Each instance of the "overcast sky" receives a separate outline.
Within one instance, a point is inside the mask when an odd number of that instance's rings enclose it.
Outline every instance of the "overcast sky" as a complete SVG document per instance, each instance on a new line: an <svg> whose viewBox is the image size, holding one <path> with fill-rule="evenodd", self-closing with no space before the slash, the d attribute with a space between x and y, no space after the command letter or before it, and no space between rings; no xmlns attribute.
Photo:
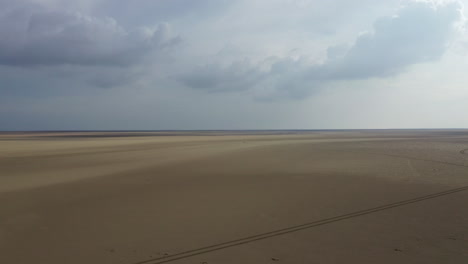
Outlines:
<svg viewBox="0 0 468 264"><path fill-rule="evenodd" d="M466 1L362 0L358 1L342 0L138 0L0 0L0 130L80 130L199 129L336 129L359 128L468 128L468 41Z"/></svg>

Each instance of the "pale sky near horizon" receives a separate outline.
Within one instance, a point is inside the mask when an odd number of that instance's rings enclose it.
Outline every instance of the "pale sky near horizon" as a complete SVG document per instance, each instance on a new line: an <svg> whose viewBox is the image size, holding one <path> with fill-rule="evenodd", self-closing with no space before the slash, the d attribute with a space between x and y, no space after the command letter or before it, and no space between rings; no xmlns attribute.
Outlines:
<svg viewBox="0 0 468 264"><path fill-rule="evenodd" d="M0 0L0 130L61 130L228 129L333 129L368 128L468 128L468 52L467 9L468 1L362 0L358 1L342 0L141 0L137 1L117 0Z"/></svg>

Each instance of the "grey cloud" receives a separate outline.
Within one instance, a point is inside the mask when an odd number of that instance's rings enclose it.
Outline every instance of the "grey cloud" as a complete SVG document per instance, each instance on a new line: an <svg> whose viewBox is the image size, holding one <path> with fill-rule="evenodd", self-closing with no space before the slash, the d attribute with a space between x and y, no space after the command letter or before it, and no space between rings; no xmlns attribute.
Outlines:
<svg viewBox="0 0 468 264"><path fill-rule="evenodd" d="M34 4L24 4L3 9L7 11L0 14L0 58L0 64L17 66L69 64L76 65L129 65L136 62L149 53L171 46L180 41L179 37L172 34L168 24L160 24L153 28L141 28L133 30L128 30L120 26L114 19L106 17L102 18L89 16L75 12L71 12L60 10L50 10L45 7Z"/></svg>
<svg viewBox="0 0 468 264"><path fill-rule="evenodd" d="M137 2L125 0L102 0L97 5L99 9L105 11L105 13L117 18L125 23L135 25L144 25L153 22L155 18L166 21L181 19L194 19L195 22L201 19L216 15L235 3L235 1L229 0L156 0L138 0Z"/></svg>
<svg viewBox="0 0 468 264"><path fill-rule="evenodd" d="M365 33L359 36L352 45L339 45L329 47L326 60L320 64L307 63L303 59L295 60L291 58L275 59L271 61L270 66L266 71L260 70L262 62L257 65L245 64L237 62L228 67L217 67L211 64L202 69L198 68L178 78L187 86L198 89L215 90L236 90L254 89L267 92L266 98L271 99L273 93L283 97L301 98L311 90L326 86L332 82L343 80L360 80L372 78L382 78L395 75L405 70L408 66L437 60L443 55L454 30L454 24L461 19L461 5L457 2L435 6L428 2L414 2L400 9L396 16L381 18L374 23L372 32Z"/></svg>
<svg viewBox="0 0 468 264"><path fill-rule="evenodd" d="M248 89L264 79L265 73L261 71L260 66L254 64L247 60L243 60L241 61L237 61L227 66L222 66L218 64L211 64L197 67L190 72L177 77L179 81L188 86L197 89L201 89L212 92L221 91L235 91Z"/></svg>
<svg viewBox="0 0 468 264"><path fill-rule="evenodd" d="M382 18L375 23L373 32L361 35L343 57L330 56L336 53L336 47L329 49L329 58L324 65L312 68L310 77L316 79L328 79L332 80L343 79L361 79L375 77L384 77L399 73L409 65L437 60L443 55L447 47L447 43L454 29L454 23L461 18L460 4L456 2L436 7L428 3L413 3L406 7L401 9L397 16Z"/></svg>

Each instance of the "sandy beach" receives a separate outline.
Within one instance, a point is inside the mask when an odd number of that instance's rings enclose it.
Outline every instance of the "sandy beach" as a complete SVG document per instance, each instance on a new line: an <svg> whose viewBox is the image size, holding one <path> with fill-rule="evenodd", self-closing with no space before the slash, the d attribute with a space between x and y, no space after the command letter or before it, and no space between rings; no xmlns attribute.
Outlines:
<svg viewBox="0 0 468 264"><path fill-rule="evenodd" d="M0 133L0 263L88 264L231 263L468 263L468 130L385 130L297 131L85 132Z"/></svg>

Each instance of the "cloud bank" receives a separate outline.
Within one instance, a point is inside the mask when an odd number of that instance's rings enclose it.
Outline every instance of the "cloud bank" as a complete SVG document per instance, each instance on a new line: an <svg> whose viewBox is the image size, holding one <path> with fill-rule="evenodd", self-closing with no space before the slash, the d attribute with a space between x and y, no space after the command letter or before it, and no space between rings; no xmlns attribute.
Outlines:
<svg viewBox="0 0 468 264"><path fill-rule="evenodd" d="M406 70L409 66L438 60L444 54L455 31L455 23L459 22L462 18L460 3L456 2L435 5L429 2L414 2L399 9L395 16L379 18L374 24L372 31L363 33L350 45L344 45L330 46L324 61L320 63L307 62L307 58L270 58L261 61L256 64L237 61L228 66L210 65L200 66L180 76L179 80L186 85L195 89L202 89L210 91L229 91L250 89L255 89L268 92L265 96L281 96L300 97L307 93L309 89L323 88L331 82L345 80L358 80L394 76ZM265 71L265 64L269 65Z"/></svg>
<svg viewBox="0 0 468 264"><path fill-rule="evenodd" d="M0 17L0 64L16 66L51 65L69 64L74 65L92 65L125 66L136 63L150 53L159 51L180 41L180 37L173 35L168 23L162 23L152 28L148 27L128 30L119 25L114 19L107 17L95 17L65 10L50 10L43 6L33 3L5 8Z"/></svg>
<svg viewBox="0 0 468 264"><path fill-rule="evenodd" d="M429 62L439 59L444 53L454 30L454 24L461 19L461 6L457 2L436 6L429 3L420 2L411 4L399 10L397 16L381 18L374 25L373 32L366 33L358 37L354 44L344 56L336 58L330 55L326 63L312 70L311 77L321 79L356 79L376 77L384 77L394 75L404 70L408 66L419 63Z"/></svg>

